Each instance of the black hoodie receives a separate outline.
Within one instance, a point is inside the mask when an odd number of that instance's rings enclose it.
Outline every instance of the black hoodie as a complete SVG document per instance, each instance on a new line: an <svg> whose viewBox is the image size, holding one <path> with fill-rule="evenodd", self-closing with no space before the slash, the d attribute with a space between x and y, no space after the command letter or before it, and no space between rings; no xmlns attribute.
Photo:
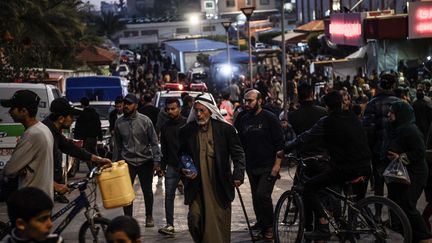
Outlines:
<svg viewBox="0 0 432 243"><path fill-rule="evenodd" d="M179 132L180 128L186 124L186 118L181 116L176 119L169 118L162 126L161 129L160 143L161 141L161 151L163 156L161 162L161 169L165 170L167 165L172 165L170 166L178 167L180 160L178 156L180 146L179 141Z"/></svg>

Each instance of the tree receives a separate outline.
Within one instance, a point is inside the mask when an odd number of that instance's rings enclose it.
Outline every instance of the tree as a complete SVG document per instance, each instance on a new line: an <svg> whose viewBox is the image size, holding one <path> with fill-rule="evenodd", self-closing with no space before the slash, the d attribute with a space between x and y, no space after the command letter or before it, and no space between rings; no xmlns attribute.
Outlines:
<svg viewBox="0 0 432 243"><path fill-rule="evenodd" d="M4 0L0 2L0 14L2 17L0 24L0 46L1 54L2 58L0 62L0 81L5 82L9 82L18 79L29 80L31 73L30 68L68 68L74 68L78 63L74 58L75 54L79 51L79 46L85 43L93 44L96 43L95 38L90 37L91 33L82 22L83 11L89 11L82 8L83 4L77 0Z"/></svg>
<svg viewBox="0 0 432 243"><path fill-rule="evenodd" d="M95 24L96 22L97 29L97 33L100 35L106 36L112 39L112 35L116 33L118 31L124 28L124 24L123 23L119 21L119 16L111 12L107 12L109 13L102 13L102 15L96 19Z"/></svg>

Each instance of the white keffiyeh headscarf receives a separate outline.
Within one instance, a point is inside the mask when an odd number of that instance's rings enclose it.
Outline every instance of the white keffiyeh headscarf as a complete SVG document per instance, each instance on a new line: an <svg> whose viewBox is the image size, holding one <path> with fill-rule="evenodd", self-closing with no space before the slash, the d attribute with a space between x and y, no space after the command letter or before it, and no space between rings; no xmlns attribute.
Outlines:
<svg viewBox="0 0 432 243"><path fill-rule="evenodd" d="M203 105L209 109L211 113L211 118L217 120L221 121L226 122L224 118L220 112L213 97L208 93L204 93L199 95L195 98L194 104L198 103ZM187 121L188 122L196 120L196 114L194 109L191 109Z"/></svg>

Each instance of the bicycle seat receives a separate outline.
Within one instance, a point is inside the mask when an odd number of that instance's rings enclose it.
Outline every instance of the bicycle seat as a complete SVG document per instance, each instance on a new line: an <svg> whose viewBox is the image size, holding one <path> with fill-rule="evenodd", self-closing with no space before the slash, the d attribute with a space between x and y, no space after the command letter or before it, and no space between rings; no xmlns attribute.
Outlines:
<svg viewBox="0 0 432 243"><path fill-rule="evenodd" d="M365 181L365 176L361 176L359 177L358 177L350 181L346 182L346 184L353 184L360 183Z"/></svg>

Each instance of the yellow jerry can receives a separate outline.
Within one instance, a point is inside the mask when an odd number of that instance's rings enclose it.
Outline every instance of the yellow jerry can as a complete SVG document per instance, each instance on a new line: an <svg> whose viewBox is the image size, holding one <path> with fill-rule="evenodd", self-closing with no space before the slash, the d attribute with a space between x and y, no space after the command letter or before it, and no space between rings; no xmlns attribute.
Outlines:
<svg viewBox="0 0 432 243"><path fill-rule="evenodd" d="M127 163L123 160L111 164L113 166L108 168L103 169L102 173L97 177L97 181L99 186L103 201L103 206L107 209L126 206L131 204L135 198L135 193L131 182Z"/></svg>

